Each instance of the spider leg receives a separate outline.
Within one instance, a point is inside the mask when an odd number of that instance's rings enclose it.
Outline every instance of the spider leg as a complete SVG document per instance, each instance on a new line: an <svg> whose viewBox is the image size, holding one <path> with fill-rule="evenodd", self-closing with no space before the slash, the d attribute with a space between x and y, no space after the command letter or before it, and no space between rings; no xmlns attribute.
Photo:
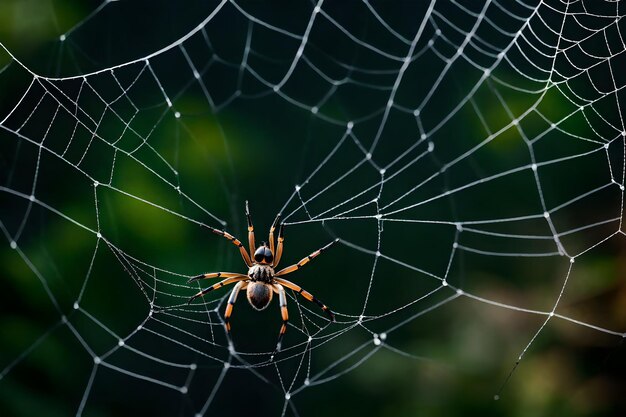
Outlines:
<svg viewBox="0 0 626 417"><path fill-rule="evenodd" d="M214 233L224 237L230 241L239 248L241 254L245 262L248 267L252 266L251 258L241 242L233 236L227 232L212 228L210 230Z"/></svg>
<svg viewBox="0 0 626 417"><path fill-rule="evenodd" d="M280 351L282 343L282 339L287 329L287 324L289 319L287 307L287 301L284 288L281 284L275 283L272 287L274 291L279 295L279 300L282 318L283 322L280 330L276 347L275 352Z"/></svg>
<svg viewBox="0 0 626 417"><path fill-rule="evenodd" d="M228 303L225 310L224 317L224 323L227 333L230 333L230 324L229 320L231 315L238 295L241 289L245 289L248 285L246 281L241 281L236 284L231 293L228 300Z"/></svg>
<svg viewBox="0 0 626 417"><path fill-rule="evenodd" d="M278 213L270 229L269 234L269 238L270 250L275 257L276 254L275 250L274 233L276 228L281 217L281 213ZM276 262L272 262L272 266L276 266Z"/></svg>
<svg viewBox="0 0 626 417"><path fill-rule="evenodd" d="M280 261L281 257L282 257L284 241L284 223L280 223L278 236L277 241L277 246L273 264L271 266L276 267ZM273 237L273 233L269 233L271 234L269 235ZM270 231L273 232L273 230Z"/></svg>
<svg viewBox="0 0 626 417"><path fill-rule="evenodd" d="M250 253L250 257L253 258L256 249L255 242L254 229L251 217L249 210L248 201L246 201L246 215L248 227L248 237Z"/></svg>
<svg viewBox="0 0 626 417"><path fill-rule="evenodd" d="M279 276L288 274L300 268L319 255L338 241L340 239L336 239L331 242L325 246L312 253L295 264L285 268L276 273L275 276ZM281 244L279 236L279 245Z"/></svg>
<svg viewBox="0 0 626 417"><path fill-rule="evenodd" d="M225 279L217 283L206 289L199 292L193 296L188 300L187 304L190 304L193 300L204 295L209 292L222 287L223 286L247 279L249 278L245 275L238 275L238 276L230 278Z"/></svg>
<svg viewBox="0 0 626 417"><path fill-rule="evenodd" d="M285 279L278 278L274 278L275 282L283 286L291 289L295 291L301 295L307 300L315 303L328 315L330 320L334 323L335 319L333 312L324 304L310 293L301 287L296 284L289 281Z"/></svg>
<svg viewBox="0 0 626 417"><path fill-rule="evenodd" d="M223 272L222 272L214 272L216 273L211 273L203 274L193 277L187 281L189 283L204 279L217 278L224 277L222 278L227 278L238 277L244 274L239 273Z"/></svg>

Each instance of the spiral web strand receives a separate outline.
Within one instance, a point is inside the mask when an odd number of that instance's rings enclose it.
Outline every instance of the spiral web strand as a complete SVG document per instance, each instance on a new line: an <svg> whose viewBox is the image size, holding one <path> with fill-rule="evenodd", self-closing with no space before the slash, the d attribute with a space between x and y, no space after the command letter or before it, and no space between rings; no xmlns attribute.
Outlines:
<svg viewBox="0 0 626 417"><path fill-rule="evenodd" d="M3 44L9 62L0 73L0 78L21 76L29 79L0 121L4 139L12 142L21 177L14 165L3 176L2 194L24 207L17 219L0 220L1 233L45 293L57 314L54 323L0 371L3 379L52 334L66 328L94 362L76 411L79 416L89 407L91 388L103 369L186 394L198 383L194 377L201 366L221 367L192 414L207 415L227 375L240 369L275 387L285 397L281 413L299 415L295 398L309 387L329 383L361 365L382 349L413 358L415 354L393 345L393 334L422 317L462 299L541 318L541 323L511 363L509 378L551 322L564 321L618 338L626 337L624 331L562 313L560 307L580 258L612 239L623 239L626 132L621 105L624 85L624 12L617 1L539 1L431 2L413 19L410 34L387 21L376 5L365 0L358 6L387 41L361 34L322 0L307 6L307 17L297 31L263 19L238 2L225 0L213 4L199 24L170 44L141 57L104 68L60 77L44 76L28 68ZM318 310L290 295L291 333L297 333L299 342L288 345L273 362L268 351L241 350L224 335L222 313L228 294L187 307L186 300L202 286L185 283L189 275L164 268L112 239L103 226L103 195L113 193L203 229L229 227L220 213L186 191L178 162L153 139L165 124L173 123L192 138L194 134L178 104L189 90L198 88L212 114L217 115L235 103L274 96L336 132L323 156L285 200L281 210L288 231L298 225L315 224L339 239L344 251L367 260L366 272L358 274L360 309L352 311L335 304L338 322L330 325ZM559 289L542 308L529 307L486 296L465 286L457 263L461 256L526 259L559 258L567 265L562 275L551 278ZM81 282L69 311L50 284L50 277L21 245L21 238L34 220L34 212L43 211L90 236L93 248L89 262L73 279ZM115 260L125 280L137 288L136 302L148 307L148 313L132 332L119 333L82 304L95 265L104 252ZM491 208L478 218L466 217L461 208L437 215L427 209L505 186L521 179L534 187L533 208L499 214ZM443 268L435 269L418 257L401 257L384 248L390 240L404 238L396 233L398 224L410 231L425 225L442 228L448 237ZM78 175L89 190L78 197L94 211L88 220L56 207L49 191L41 187L41 171L49 159ZM375 289L386 277L380 270L389 265L431 285L399 304L376 309L370 304L383 295ZM545 182L560 169L566 176L570 164L603 173L599 182L580 185L566 201L555 201ZM245 36L239 38L240 60L219 55L210 28L234 14L245 23ZM479 176L466 175L469 165L492 145L514 140L526 154L495 167L481 167ZM132 164L152 183L184 202L185 210L126 185L119 164ZM328 54L314 40L320 31L329 31L380 65L361 67L359 61ZM560 214L599 195L609 195L614 204L595 218L563 222ZM338 117L330 104L347 89L369 96L365 110L348 118ZM107 0L58 38L60 48L80 50L73 37L117 4ZM319 347L331 348L357 329L370 336L322 366L314 359ZM255 45L260 33L270 33L291 46L288 56L276 59ZM482 131L482 138L452 145L464 113L470 113ZM187 360L161 358L158 347L133 346L140 333L177 348ZM343 224L376 224L366 242L340 231ZM152 365L151 373L117 364L120 351ZM208 76L216 66L233 75L226 95ZM312 99L297 89L304 75L320 85L318 98ZM400 140L391 133L399 118L411 118L414 127ZM94 347L84 332L84 325L103 333L106 346ZM409 91L423 65L434 69L416 92ZM174 64L179 83L173 86L163 74ZM454 83L459 70L471 74L468 86ZM136 94L140 87L153 93L149 106ZM569 241L572 236L591 236L582 247ZM349 182L359 174L369 179L354 189ZM496 110L507 122L499 124L489 115ZM453 85L455 99L439 102ZM391 155L380 156L380 148L394 144ZM190 330L196 324L208 330L200 335ZM192 52L200 44L208 52L202 55ZM285 363L295 364L293 373L284 371Z"/></svg>

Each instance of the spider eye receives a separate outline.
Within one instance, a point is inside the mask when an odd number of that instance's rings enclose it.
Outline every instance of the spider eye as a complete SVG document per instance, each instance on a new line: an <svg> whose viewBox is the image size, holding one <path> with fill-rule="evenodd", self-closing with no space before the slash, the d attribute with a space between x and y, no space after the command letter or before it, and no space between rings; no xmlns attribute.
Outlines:
<svg viewBox="0 0 626 417"><path fill-rule="evenodd" d="M262 246L255 251L254 257L255 261L260 263L261 262L264 260L265 254L265 248Z"/></svg>
<svg viewBox="0 0 626 417"><path fill-rule="evenodd" d="M273 255L270 249L266 247L264 249L264 256L265 262L270 263L273 261Z"/></svg>
<svg viewBox="0 0 626 417"><path fill-rule="evenodd" d="M273 254L270 249L266 246L261 246L255 251L254 258L257 263L271 263L273 260Z"/></svg>

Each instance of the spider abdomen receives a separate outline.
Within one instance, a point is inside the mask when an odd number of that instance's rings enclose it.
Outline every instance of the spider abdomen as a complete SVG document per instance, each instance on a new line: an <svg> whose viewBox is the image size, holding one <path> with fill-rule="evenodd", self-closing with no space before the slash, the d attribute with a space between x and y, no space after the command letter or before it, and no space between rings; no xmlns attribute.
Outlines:
<svg viewBox="0 0 626 417"><path fill-rule="evenodd" d="M266 308L269 304L272 298L273 293L272 288L268 284L260 282L249 282L247 288L247 298L250 304L254 309L258 310L262 310Z"/></svg>

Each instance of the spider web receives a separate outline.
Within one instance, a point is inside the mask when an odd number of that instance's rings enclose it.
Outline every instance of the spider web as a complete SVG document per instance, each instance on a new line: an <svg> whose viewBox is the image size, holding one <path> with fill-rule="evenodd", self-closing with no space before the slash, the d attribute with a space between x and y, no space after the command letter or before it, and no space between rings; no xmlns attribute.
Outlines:
<svg viewBox="0 0 626 417"><path fill-rule="evenodd" d="M466 349L442 357L423 343L444 332L455 347L454 330L466 325L477 335L493 332L498 336L483 343L503 348L502 356L494 354L491 396L506 395L528 358L567 331L576 340L593 339L614 347L626 336L624 322L584 303L602 278L619 285L619 271L598 272L597 258L615 259L624 239L623 222L626 131L621 105L625 83L623 6L613 1L541 1L429 2L391 7L366 0L351 5L303 2L284 11L245 1L222 1L178 6L167 29L162 21L142 22L139 35L133 28L142 5L105 1L66 29L34 60L2 41L1 100L2 171L0 229L8 242L3 255L10 316L35 319L38 325L1 357L0 384L11 387L37 367L39 352L65 348L58 361L77 370L79 392L57 394L74 399L68 414L90 414L110 401L137 403L138 411L153 406L156 412L203 416L233 405L236 386L267 393L267 414L310 415L307 405L323 385L341 391L340 381L385 353L419 365L455 361ZM285 267L336 237L341 242L292 277L336 311L337 323L329 323L316 307L289 293L290 324L281 352L271 361L280 317L274 304L267 314L252 315L241 296L234 313L232 341L225 335L222 316L229 291L217 291L194 305L185 301L207 282L187 284L185 280L202 272L245 270L235 247L208 231L224 228L245 242L243 200L249 200L259 242L276 213L281 212L286 225Z"/></svg>

